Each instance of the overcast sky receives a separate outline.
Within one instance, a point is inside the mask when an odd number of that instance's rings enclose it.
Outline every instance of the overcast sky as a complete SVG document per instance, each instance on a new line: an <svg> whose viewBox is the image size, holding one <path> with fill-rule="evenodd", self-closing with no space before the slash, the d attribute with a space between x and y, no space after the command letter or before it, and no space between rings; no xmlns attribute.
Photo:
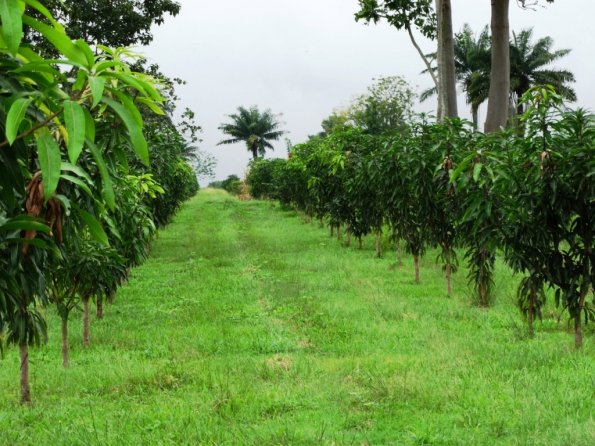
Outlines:
<svg viewBox="0 0 595 446"><path fill-rule="evenodd" d="M224 179L231 173L243 176L250 155L244 145L215 146L223 137L218 128L237 107L255 105L282 114L287 137L295 144L320 131L320 123L334 108L348 105L355 95L363 93L377 76L403 75L419 92L432 85L429 75L419 75L424 66L405 33L383 24L366 26L355 22L353 16L357 9L357 0L179 0L182 6L180 16L167 18L164 24L154 30L155 40L144 52L151 62L158 63L165 74L187 80L187 85L178 89L181 99L180 108L189 107L196 112L198 122L203 128L201 148L214 154L218 161L215 178ZM512 31L533 26L535 39L549 35L554 39L554 49L571 48L571 53L553 66L573 71L577 80L575 86L580 106L595 109L595 0L558 0L553 4L531 10L521 10L512 0L510 18ZM458 31L467 22L478 32L490 19L490 0L452 0L454 29ZM417 111L429 111L435 109L435 101L431 99L415 106ZM279 140L272 156L286 157L286 143ZM434 43L419 38L425 51L434 51ZM468 117L469 113L460 94L460 115ZM485 118L483 108L480 112L480 123Z"/></svg>

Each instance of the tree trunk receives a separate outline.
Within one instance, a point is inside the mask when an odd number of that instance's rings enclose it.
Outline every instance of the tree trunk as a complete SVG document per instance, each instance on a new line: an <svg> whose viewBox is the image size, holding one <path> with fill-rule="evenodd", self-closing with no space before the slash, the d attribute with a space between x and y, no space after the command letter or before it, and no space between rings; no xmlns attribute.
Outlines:
<svg viewBox="0 0 595 446"><path fill-rule="evenodd" d="M87 297L88 298L83 298L83 346L87 348L90 344L89 339L89 298Z"/></svg>
<svg viewBox="0 0 595 446"><path fill-rule="evenodd" d="M62 318L61 321L62 348L63 368L69 368L69 351L68 328L68 318Z"/></svg>
<svg viewBox="0 0 595 446"><path fill-rule="evenodd" d="M330 224L330 237L333 237L334 235L334 225L332 224Z"/></svg>
<svg viewBox="0 0 595 446"><path fill-rule="evenodd" d="M363 241L361 236L359 236L358 239L358 249L363 249Z"/></svg>
<svg viewBox="0 0 595 446"><path fill-rule="evenodd" d="M341 225L339 224L336 229L337 229L337 240L340 241L341 241L342 238Z"/></svg>
<svg viewBox="0 0 595 446"><path fill-rule="evenodd" d="M448 296L452 296L452 265L448 262L445 269L445 273L447 284L447 292Z"/></svg>
<svg viewBox="0 0 595 446"><path fill-rule="evenodd" d="M21 400L21 404L31 404L31 396L29 378L29 366L28 343L19 343L20 355L20 378Z"/></svg>
<svg viewBox="0 0 595 446"><path fill-rule="evenodd" d="M403 264L402 256L402 252L401 241L398 239L397 238L396 245L396 262L398 267L401 267Z"/></svg>
<svg viewBox="0 0 595 446"><path fill-rule="evenodd" d="M479 107L476 105L472 105L471 109L473 126L474 131L477 131L478 129L478 113Z"/></svg>
<svg viewBox="0 0 595 446"><path fill-rule="evenodd" d="M103 318L103 299L99 298L97 298L96 303L96 316L98 320L104 319Z"/></svg>
<svg viewBox="0 0 595 446"><path fill-rule="evenodd" d="M536 295L532 290L529 297L529 305L527 318L528 324L529 335L532 339L534 336L534 323L535 307L535 303Z"/></svg>
<svg viewBox="0 0 595 446"><path fill-rule="evenodd" d="M419 256L418 254L414 254L414 258L415 278L415 283L418 284L420 283L420 273Z"/></svg>
<svg viewBox="0 0 595 446"><path fill-rule="evenodd" d="M454 54L454 45L451 0L437 0L440 4L440 13L438 17L440 22L438 27L439 33L438 38L441 44L439 42L439 49L441 53L439 57L440 62L439 69L440 84L443 89L442 93L444 106L443 117L454 118L458 117L455 65Z"/></svg>
<svg viewBox="0 0 595 446"><path fill-rule="evenodd" d="M581 291L579 303L579 307L578 312L574 319L575 339L575 347L578 349L582 348L583 342L582 324L581 317L583 311L585 303L586 295L588 290Z"/></svg>
<svg viewBox="0 0 595 446"><path fill-rule="evenodd" d="M484 129L486 133L498 131L501 128L505 127L508 117L508 113L510 89L510 63L509 40L509 0L491 0L491 22L492 44L490 86L486 120Z"/></svg>
<svg viewBox="0 0 595 446"><path fill-rule="evenodd" d="M379 229L377 230L376 231L376 241L375 245L376 249L376 257L379 258L380 258L382 254L381 249L381 230Z"/></svg>
<svg viewBox="0 0 595 446"><path fill-rule="evenodd" d="M443 59L444 55L443 46L444 42L442 38L442 30L443 24L441 16L442 14L442 0L435 0L435 6L437 25L437 50L436 54L437 58L437 95L438 99L437 110L437 120L441 122L444 118L446 109L447 108L446 99L445 78L443 74Z"/></svg>
<svg viewBox="0 0 595 446"><path fill-rule="evenodd" d="M350 247L351 243L351 230L349 226L347 226L346 231L346 246L349 247Z"/></svg>

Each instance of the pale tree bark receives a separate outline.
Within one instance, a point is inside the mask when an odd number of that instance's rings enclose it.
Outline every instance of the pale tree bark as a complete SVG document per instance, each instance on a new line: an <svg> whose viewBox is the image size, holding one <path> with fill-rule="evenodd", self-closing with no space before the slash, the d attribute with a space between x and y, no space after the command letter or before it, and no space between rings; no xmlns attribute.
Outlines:
<svg viewBox="0 0 595 446"><path fill-rule="evenodd" d="M89 298L87 297L83 299L83 347L89 347L90 343L90 339L89 318Z"/></svg>
<svg viewBox="0 0 595 446"><path fill-rule="evenodd" d="M414 255L414 259L415 279L415 283L418 284L420 283L420 271L419 256L420 255L416 254Z"/></svg>
<svg viewBox="0 0 595 446"><path fill-rule="evenodd" d="M442 0L435 0L435 7L437 23L437 50L436 54L437 68L437 97L438 102L437 117L438 121L442 121L445 117L447 105L446 100L446 89L444 71L444 65L443 61L444 55L444 41L442 37L443 33L442 8Z"/></svg>
<svg viewBox="0 0 595 446"><path fill-rule="evenodd" d="M410 39L414 47L420 56L425 65L427 70L430 75L435 86L438 92L440 92L439 78L434 71L430 60L426 56L417 42L409 24L406 28ZM442 119L443 109L443 105L441 101L440 94L438 94L438 107L437 111L438 119Z"/></svg>
<svg viewBox="0 0 595 446"><path fill-rule="evenodd" d="M443 97L443 118L454 118L458 117L454 52L454 41L452 19L451 0L435 0L439 6L437 9L439 23L438 27L439 69L440 84L442 91L438 93Z"/></svg>
<svg viewBox="0 0 595 446"><path fill-rule="evenodd" d="M376 236L376 257L379 258L380 258L382 254L381 249L381 230L379 229L377 229L375 234Z"/></svg>
<svg viewBox="0 0 595 446"><path fill-rule="evenodd" d="M491 0L491 22L492 44L491 64L490 87L486 120L484 129L486 133L497 131L505 126L508 118L510 86L510 62L509 39L509 6L510 0Z"/></svg>

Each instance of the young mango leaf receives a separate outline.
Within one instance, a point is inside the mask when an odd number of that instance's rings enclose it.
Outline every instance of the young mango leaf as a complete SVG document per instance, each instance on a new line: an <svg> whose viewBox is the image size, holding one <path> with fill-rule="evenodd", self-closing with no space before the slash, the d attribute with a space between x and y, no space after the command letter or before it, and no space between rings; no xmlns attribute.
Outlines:
<svg viewBox="0 0 595 446"><path fill-rule="evenodd" d="M96 163L100 173L102 179L103 185L102 195L107 205L110 210L115 210L115 195L112 182L109 173L107 166L99 149L91 142L87 140L87 144Z"/></svg>
<svg viewBox="0 0 595 446"><path fill-rule="evenodd" d="M89 230L89 233L93 239L102 244L109 247L109 241L107 235L99 221L90 213L73 204L74 209L86 224Z"/></svg>
<svg viewBox="0 0 595 446"><path fill-rule="evenodd" d="M77 39L79 40L74 41L75 46L82 51L86 58L89 67L93 66L95 62L95 56L92 50L88 44L83 40L81 39Z"/></svg>
<svg viewBox="0 0 595 446"><path fill-rule="evenodd" d="M93 100L92 106L94 107L100 102L103 95L104 90L105 86L105 79L100 77L89 76L88 80L90 89L92 94Z"/></svg>
<svg viewBox="0 0 595 446"><path fill-rule="evenodd" d="M69 163L67 162L63 162L61 167L61 171L64 171L72 173L85 180L89 185L93 185L93 182L91 178L87 172L80 167Z"/></svg>
<svg viewBox="0 0 595 446"><path fill-rule="evenodd" d="M22 25L22 11L19 2L15 0L0 0L0 17L2 21L2 32L6 44L10 52L14 57L17 53L23 36Z"/></svg>
<svg viewBox="0 0 595 446"><path fill-rule="evenodd" d="M20 98L15 101L12 105L9 111L7 116L6 127L6 138L8 142L12 145L16 138L18 134L18 130L25 116L27 110L33 99Z"/></svg>
<svg viewBox="0 0 595 446"><path fill-rule="evenodd" d="M87 67L87 60L84 54L70 39L64 32L36 20L27 16L23 16L23 22L40 33L61 53L67 57L72 63L83 67Z"/></svg>
<svg viewBox="0 0 595 446"><path fill-rule="evenodd" d="M105 97L101 100L115 111L124 123L128 130L132 146L133 149L139 158L145 165L149 166L149 160L148 145L143 134L142 127L139 126L135 117L125 106L109 98Z"/></svg>
<svg viewBox="0 0 595 446"><path fill-rule="evenodd" d="M86 121L84 112L82 107L75 101L68 100L63 102L64 110L64 119L68 136L68 144L67 144L69 159L72 164L76 164L84 146Z"/></svg>
<svg viewBox="0 0 595 446"><path fill-rule="evenodd" d="M38 133L37 142L38 156L43 178L44 193L44 197L46 201L52 197L58 185L60 176L60 171L62 163L61 158L60 149L57 143L46 128L44 128Z"/></svg>

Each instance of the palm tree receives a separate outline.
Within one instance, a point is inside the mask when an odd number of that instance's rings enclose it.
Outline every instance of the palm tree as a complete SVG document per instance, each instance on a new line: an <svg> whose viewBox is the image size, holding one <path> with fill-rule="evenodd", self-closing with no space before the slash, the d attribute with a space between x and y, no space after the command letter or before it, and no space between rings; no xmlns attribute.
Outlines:
<svg viewBox="0 0 595 446"><path fill-rule="evenodd" d="M547 68L552 62L565 56L570 53L571 49L563 49L552 52L553 41L552 37L543 37L532 45L533 29L524 29L519 34L513 33L510 50L511 62L511 95L516 107L518 115L524 112L523 105L519 104L519 100L532 86L549 84L553 86L556 92L566 99L572 101L576 101L576 92L567 84L575 81L574 75L570 71Z"/></svg>
<svg viewBox="0 0 595 446"><path fill-rule="evenodd" d="M267 148L274 149L270 141L275 141L288 132L278 129L281 124L277 119L277 115L272 114L271 110L266 110L261 113L256 105L248 109L240 106L235 114L228 115L232 122L227 124L223 124L218 128L231 138L220 141L217 145L232 144L240 142L245 142L248 150L252 153L253 159L257 159L258 155L263 156Z"/></svg>

